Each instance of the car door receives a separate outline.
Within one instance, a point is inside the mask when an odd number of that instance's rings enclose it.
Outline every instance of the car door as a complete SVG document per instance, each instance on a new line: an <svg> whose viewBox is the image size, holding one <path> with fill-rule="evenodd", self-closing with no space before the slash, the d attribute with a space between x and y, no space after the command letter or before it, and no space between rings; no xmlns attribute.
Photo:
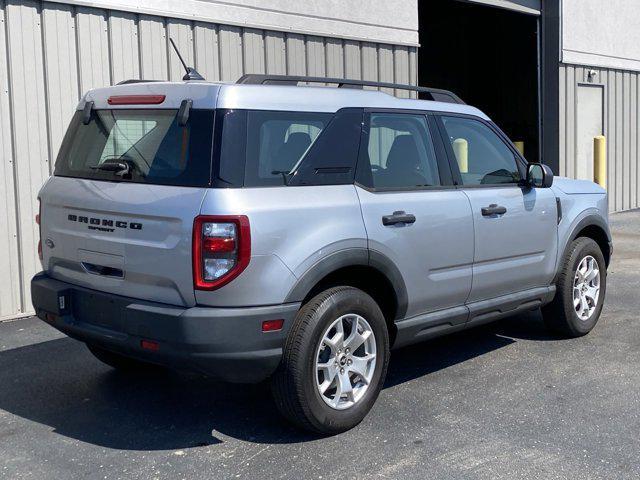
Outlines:
<svg viewBox="0 0 640 480"><path fill-rule="evenodd" d="M434 120L423 114L392 111L374 111L366 114L358 165L356 189L359 197L371 254L385 256L396 265L401 274L407 290L408 304L405 318L460 305L459 317L449 323L466 322L466 309L464 303L471 289L473 250L473 230L470 206L467 197L452 185L450 168L444 154L444 146L440 138L431 134L429 125Z"/></svg>
<svg viewBox="0 0 640 480"><path fill-rule="evenodd" d="M468 198L471 205L475 232L473 272L473 284L468 303L489 299L549 285L553 277L557 251L557 209L555 197L551 189L523 186L522 179L525 174L525 165L514 149L494 125L474 117L450 115L438 116L440 128L449 154L454 180Z"/></svg>

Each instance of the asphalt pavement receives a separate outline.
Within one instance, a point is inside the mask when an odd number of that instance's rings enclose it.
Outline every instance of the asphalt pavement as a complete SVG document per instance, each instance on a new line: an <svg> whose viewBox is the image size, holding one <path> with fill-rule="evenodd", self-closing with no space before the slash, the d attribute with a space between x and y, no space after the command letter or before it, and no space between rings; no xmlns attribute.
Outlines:
<svg viewBox="0 0 640 480"><path fill-rule="evenodd" d="M640 211L612 215L614 258L609 270L607 298L600 322L588 337L563 341L547 334L538 313L531 313L394 352L386 384L373 411L358 428L333 438L319 438L296 431L279 417L266 385L243 386L226 384L195 376L166 373L128 375L116 372L95 359L82 344L65 337L34 317L0 324L0 479L175 479L226 478L295 479L406 478L425 479L638 479L640 470Z"/></svg>

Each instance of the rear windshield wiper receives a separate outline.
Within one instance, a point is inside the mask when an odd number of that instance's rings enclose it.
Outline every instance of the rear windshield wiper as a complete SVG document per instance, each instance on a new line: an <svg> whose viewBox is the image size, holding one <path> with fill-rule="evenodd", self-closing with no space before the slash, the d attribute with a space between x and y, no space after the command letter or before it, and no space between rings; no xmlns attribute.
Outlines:
<svg viewBox="0 0 640 480"><path fill-rule="evenodd" d="M130 167L127 163L121 162L105 162L96 166L89 167L94 170L98 170L118 173L128 171Z"/></svg>

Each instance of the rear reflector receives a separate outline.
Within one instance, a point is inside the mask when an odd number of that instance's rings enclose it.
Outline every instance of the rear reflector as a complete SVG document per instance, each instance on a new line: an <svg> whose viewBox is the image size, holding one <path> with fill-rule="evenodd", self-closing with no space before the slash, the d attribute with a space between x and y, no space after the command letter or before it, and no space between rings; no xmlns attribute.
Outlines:
<svg viewBox="0 0 640 480"><path fill-rule="evenodd" d="M140 344L143 349L155 352L159 350L159 343L155 341L149 340L141 340Z"/></svg>
<svg viewBox="0 0 640 480"><path fill-rule="evenodd" d="M265 332L278 331L282 329L283 327L284 322L283 318L278 320L266 320L262 322L262 331Z"/></svg>
<svg viewBox="0 0 640 480"><path fill-rule="evenodd" d="M110 96L108 99L108 105L133 105L135 104L140 105L159 104L163 103L165 99L165 95L123 95L119 96Z"/></svg>

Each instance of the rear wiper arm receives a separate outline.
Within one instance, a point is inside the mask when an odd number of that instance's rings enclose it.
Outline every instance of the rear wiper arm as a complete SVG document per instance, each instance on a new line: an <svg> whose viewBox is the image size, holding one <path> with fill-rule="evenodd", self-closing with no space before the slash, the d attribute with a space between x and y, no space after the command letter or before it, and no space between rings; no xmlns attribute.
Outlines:
<svg viewBox="0 0 640 480"><path fill-rule="evenodd" d="M105 171L123 175L127 173L130 169L130 167L127 163L121 162L106 162L99 165L90 167L91 169Z"/></svg>

